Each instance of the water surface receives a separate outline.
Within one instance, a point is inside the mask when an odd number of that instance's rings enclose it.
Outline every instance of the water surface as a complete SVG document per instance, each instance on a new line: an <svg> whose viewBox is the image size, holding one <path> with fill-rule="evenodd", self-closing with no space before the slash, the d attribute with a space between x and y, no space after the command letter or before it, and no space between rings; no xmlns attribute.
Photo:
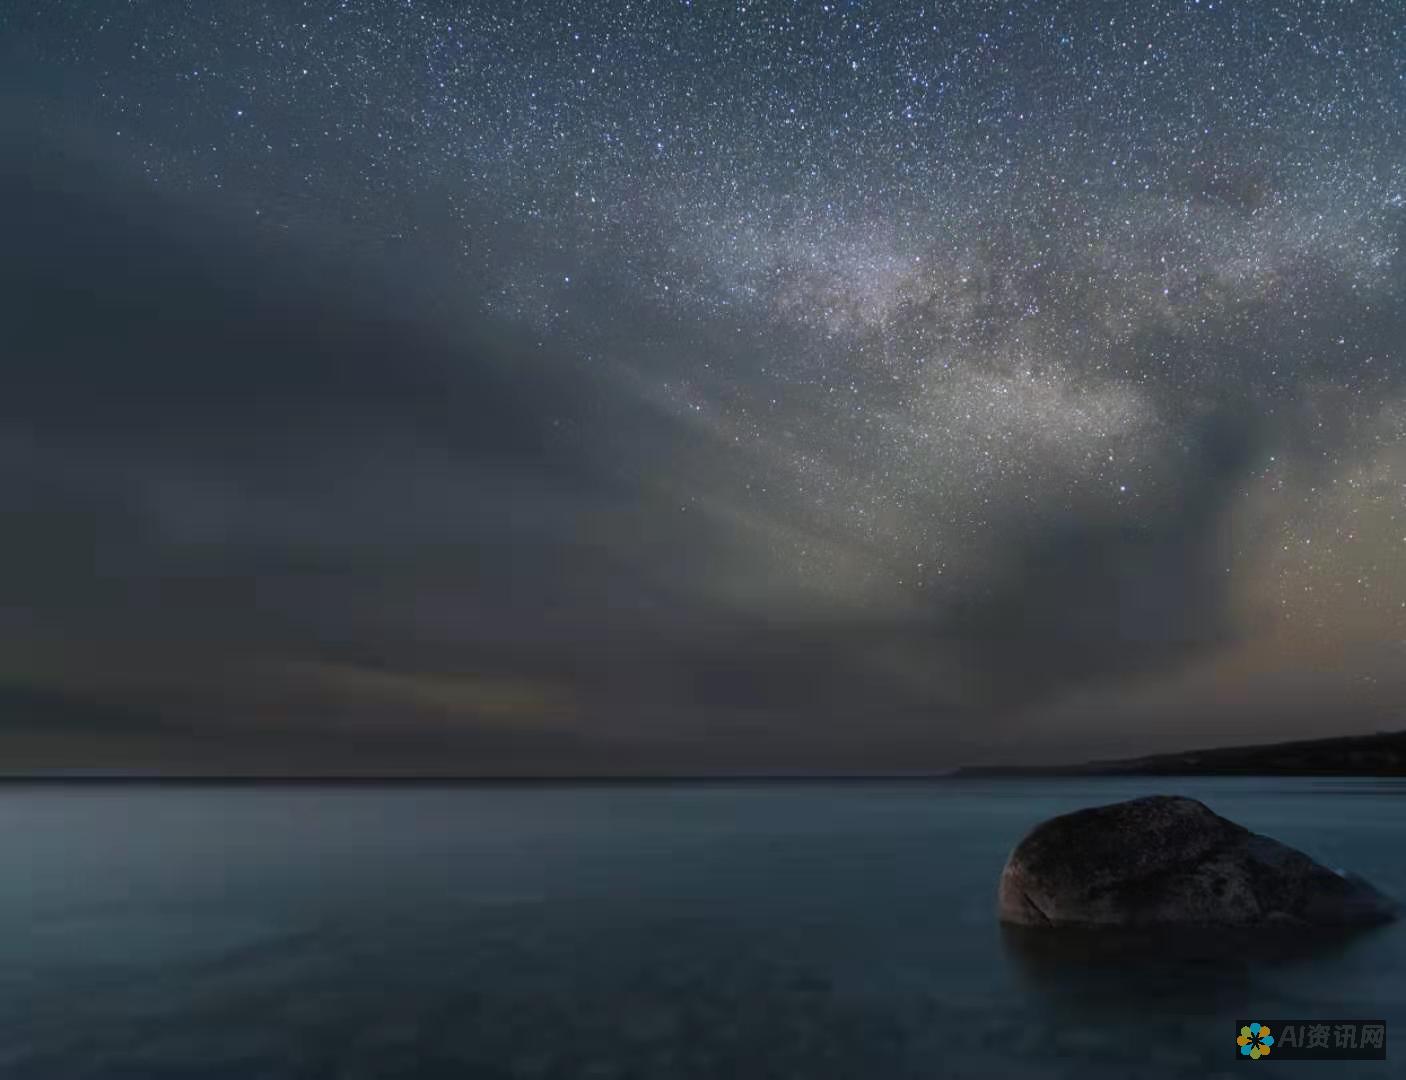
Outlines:
<svg viewBox="0 0 1406 1080"><path fill-rule="evenodd" d="M1033 952L1002 934L994 919L994 886L1009 848L1035 823L1057 812L1157 791L1193 795L1218 812L1406 897L1406 782L1166 778L775 784L422 787L3 787L0 799L0 1076L17 1080L212 1078L513 1078L1146 1077L1236 1075L1232 1021L1239 1015L1385 1018L1389 1048L1406 1034L1406 923L1338 942L1266 945L1251 933L1199 953L1177 947L1114 958ZM1305 1066L1338 1077L1395 1075L1393 1062Z"/></svg>

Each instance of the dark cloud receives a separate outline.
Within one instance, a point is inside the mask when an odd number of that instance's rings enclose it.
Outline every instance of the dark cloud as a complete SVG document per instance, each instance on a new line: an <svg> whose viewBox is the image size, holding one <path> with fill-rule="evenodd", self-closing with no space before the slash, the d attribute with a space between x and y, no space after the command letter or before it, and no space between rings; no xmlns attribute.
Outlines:
<svg viewBox="0 0 1406 1080"><path fill-rule="evenodd" d="M972 593L940 617L945 636L956 645L965 667L980 674L987 704L1028 705L1086 685L1131 678L1177 666L1199 654L1231 643L1239 633L1226 566L1234 557L1228 542L1227 518L1257 444L1252 425L1241 414L1213 415L1186 434L1190 447L1180 467L1183 493L1157 517L1134 520L1097 506L1080 506L1033 532L1014 522L1002 572L973 584Z"/></svg>
<svg viewBox="0 0 1406 1080"><path fill-rule="evenodd" d="M63 160L53 153L18 161L13 147L0 180L7 243L3 268L9 381L2 408L6 427L63 442L143 455L179 454L229 470L278 473L291 463L306 471L329 466L318 457L325 444L371 456L413 434L420 445L527 468L544 460L547 417L567 392L560 384L533 384L523 371L510 383L506 357L512 342L451 341L412 308L413 297L325 254L321 258L273 238L257 245L215 217L157 193L114 186L89 162Z"/></svg>
<svg viewBox="0 0 1406 1080"><path fill-rule="evenodd" d="M49 688L20 685L0 685L0 709L5 717L5 728L12 733L41 733L71 737L75 735L119 740L132 735L167 735L187 730L187 726L162 715L156 711L118 703L86 699L80 695L55 691Z"/></svg>

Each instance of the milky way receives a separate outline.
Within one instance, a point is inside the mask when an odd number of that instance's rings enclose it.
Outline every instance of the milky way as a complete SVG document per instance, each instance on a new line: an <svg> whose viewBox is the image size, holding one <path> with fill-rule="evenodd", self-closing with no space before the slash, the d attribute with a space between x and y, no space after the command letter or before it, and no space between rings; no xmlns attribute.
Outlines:
<svg viewBox="0 0 1406 1080"><path fill-rule="evenodd" d="M1386 726L1399 720L1406 635L1406 17L1395 3L259 3L60 4L7 18L7 209L23 238L5 264L21 391L3 411L12 495L37 506L14 542L30 604L0 625L20 657L7 679L25 702L150 718L89 722L65 743L25 742L34 761L187 763L191 735L218 729L254 767L283 752L310 767L349 768L394 744L407 766L464 770L929 767L990 755L1052 756ZM111 539L66 557L52 540L77 524ZM124 678L100 660L116 639L135 649ZM231 339L226 327L253 318L289 328ZM65 636L32 616L41 607L68 612ZM47 215L18 204L33 190L53 200ZM131 627L136 594L161 596Z"/></svg>

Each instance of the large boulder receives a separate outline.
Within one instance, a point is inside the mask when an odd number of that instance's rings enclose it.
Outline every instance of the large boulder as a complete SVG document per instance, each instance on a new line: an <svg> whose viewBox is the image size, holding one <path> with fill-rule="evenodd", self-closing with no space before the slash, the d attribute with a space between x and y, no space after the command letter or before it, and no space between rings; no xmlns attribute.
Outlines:
<svg viewBox="0 0 1406 1080"><path fill-rule="evenodd" d="M1399 910L1393 902L1362 879L1328 869L1298 851L1219 816L1199 801L1182 797L1152 796L1057 816L1037 826L1013 849L1002 874L999 890L999 917L1005 923L1043 927L1250 926L1356 926L1390 921Z"/></svg>

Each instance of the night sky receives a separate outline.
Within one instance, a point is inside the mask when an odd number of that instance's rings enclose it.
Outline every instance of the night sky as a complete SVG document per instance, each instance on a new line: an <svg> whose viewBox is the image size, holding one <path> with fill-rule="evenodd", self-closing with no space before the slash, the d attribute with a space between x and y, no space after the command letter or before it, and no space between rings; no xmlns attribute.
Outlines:
<svg viewBox="0 0 1406 1080"><path fill-rule="evenodd" d="M104 1L6 5L0 20L0 768L204 772L668 773L934 769L970 761L1046 761L1406 727L1406 8L1382 2L795 2Z"/></svg>

